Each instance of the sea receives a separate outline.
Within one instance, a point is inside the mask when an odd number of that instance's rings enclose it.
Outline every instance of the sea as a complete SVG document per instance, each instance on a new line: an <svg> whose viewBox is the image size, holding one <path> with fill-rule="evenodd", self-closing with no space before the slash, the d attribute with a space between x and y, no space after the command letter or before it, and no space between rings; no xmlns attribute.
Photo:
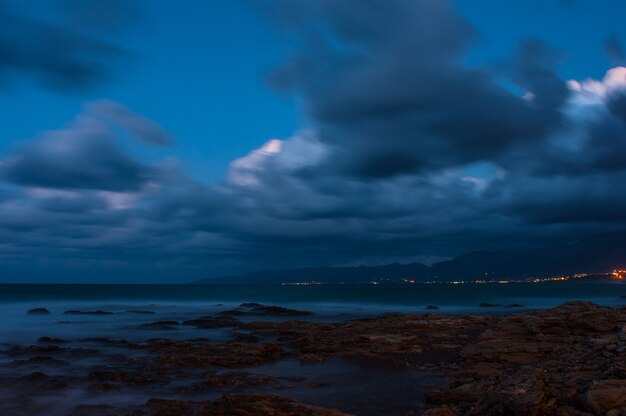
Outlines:
<svg viewBox="0 0 626 416"><path fill-rule="evenodd" d="M540 283L478 284L388 284L268 285L129 285L105 284L0 284L0 345L32 342L53 329L56 337L71 338L89 337L96 332L98 336L112 336L138 340L147 339L151 334L136 330L138 324L163 320L183 320L217 313L246 301L310 311L314 314L303 319L333 322L375 316L386 313L502 314L554 307L568 301L588 301L607 306L620 307L626 304L626 284L615 281L597 281L572 280ZM63 313L68 310L93 311L99 310L114 313L111 315L68 315ZM26 315L29 308L47 308L51 313L47 315ZM177 331L179 338L190 336L184 331ZM128 312L138 310L154 312L150 314ZM426 309L429 305L438 309Z"/></svg>

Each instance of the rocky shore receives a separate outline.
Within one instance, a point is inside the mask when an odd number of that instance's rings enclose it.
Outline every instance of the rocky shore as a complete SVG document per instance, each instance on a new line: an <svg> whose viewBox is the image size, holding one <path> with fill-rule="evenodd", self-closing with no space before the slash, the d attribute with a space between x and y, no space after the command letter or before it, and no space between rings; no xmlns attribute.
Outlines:
<svg viewBox="0 0 626 416"><path fill-rule="evenodd" d="M67 340L56 337L52 330L30 345L6 345L0 355L0 414L7 415L199 415L336 416L349 414L366 415L559 415L626 415L626 308L608 308L585 302L570 302L553 309L504 315L389 314L373 318L335 322L319 322L303 319L310 316L309 312L256 304L243 304L238 308L180 321L147 321L136 329L162 330L163 337L136 341L96 337ZM339 360L383 367L392 374L432 374L440 378L440 383L409 386L415 392L404 407L381 401L375 407L359 408L359 399L345 408L324 406L324 394L344 381L280 373L280 366L270 374L259 370L286 361L322 364ZM210 336L180 340L166 336L179 328L197 328L199 333L218 330L227 335L227 340L212 340ZM71 311L70 316L97 313L98 319L108 319L104 311ZM294 400L289 393L296 389L317 400ZM393 389L402 387L385 385L379 388ZM155 318L146 310L143 316ZM371 379L374 388L379 380Z"/></svg>

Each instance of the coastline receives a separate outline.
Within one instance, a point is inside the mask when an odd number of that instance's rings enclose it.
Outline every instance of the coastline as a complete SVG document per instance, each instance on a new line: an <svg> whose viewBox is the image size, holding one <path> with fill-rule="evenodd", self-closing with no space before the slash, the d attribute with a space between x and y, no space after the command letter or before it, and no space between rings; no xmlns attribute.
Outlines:
<svg viewBox="0 0 626 416"><path fill-rule="evenodd" d="M127 311L145 322L133 328L134 332L148 331L143 341L100 336L95 329L88 338L62 339L55 336L54 326L31 345L3 345L0 370L1 412L8 415L202 415L252 414L319 415L484 415L517 414L566 415L602 414L626 407L626 307L606 307L587 302L569 302L552 309L506 314L456 315L433 313L409 314L392 313L375 317L328 322L311 320L311 312L249 303L205 316L200 315L181 321L161 321L149 310ZM114 315L107 311L65 311L66 323L78 318L86 330L95 321L104 322ZM197 336L183 339L172 336L180 328L197 332ZM27 319L40 319L34 312Z"/></svg>

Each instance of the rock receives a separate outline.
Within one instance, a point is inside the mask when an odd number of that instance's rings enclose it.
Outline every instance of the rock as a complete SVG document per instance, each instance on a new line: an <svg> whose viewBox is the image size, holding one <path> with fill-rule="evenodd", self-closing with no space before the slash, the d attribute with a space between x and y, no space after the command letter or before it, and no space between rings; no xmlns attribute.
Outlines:
<svg viewBox="0 0 626 416"><path fill-rule="evenodd" d="M45 315L50 314L50 311L48 309L44 308L34 308L27 311L27 314L36 315Z"/></svg>
<svg viewBox="0 0 626 416"><path fill-rule="evenodd" d="M22 360L14 360L10 365L11 367L30 366L65 366L70 364L67 361L61 360L46 356L37 356Z"/></svg>
<svg viewBox="0 0 626 416"><path fill-rule="evenodd" d="M137 314L155 314L155 312L154 311L146 310L140 310L135 309L131 310L127 310L126 312L128 313Z"/></svg>
<svg viewBox="0 0 626 416"><path fill-rule="evenodd" d="M236 327L241 325L241 321L238 320L230 316L222 316L218 317L207 316L196 319L183 321L181 325L190 326L194 326L198 328L209 329L217 328L221 328Z"/></svg>
<svg viewBox="0 0 626 416"><path fill-rule="evenodd" d="M235 333L234 341L242 343L255 343L260 341L259 337L253 334L247 333L237 333L236 335Z"/></svg>
<svg viewBox="0 0 626 416"><path fill-rule="evenodd" d="M283 357L285 351L275 342L267 342L255 344L228 343L222 344L217 344L202 342L181 341L162 339L149 341L149 349L157 355L157 363L161 365L182 368L206 368L219 367L232 368L245 367L275 361Z"/></svg>
<svg viewBox="0 0 626 416"><path fill-rule="evenodd" d="M69 412L67 416L113 416L118 414L114 406L108 405L100 404L102 405L89 405L83 404L75 407Z"/></svg>
<svg viewBox="0 0 626 416"><path fill-rule="evenodd" d="M84 338L79 341L86 342L95 343L109 346L114 347L130 349L141 349L145 348L144 346L130 341L124 340L119 340L111 339L103 337L90 337L88 338Z"/></svg>
<svg viewBox="0 0 626 416"><path fill-rule="evenodd" d="M132 386L145 385L154 381L142 372L130 371L114 369L102 369L90 372L88 378L90 382L105 383L120 383Z"/></svg>
<svg viewBox="0 0 626 416"><path fill-rule="evenodd" d="M429 409L422 414L422 416L454 416L457 414L449 408L447 407L441 407L437 408Z"/></svg>
<svg viewBox="0 0 626 416"><path fill-rule="evenodd" d="M515 304L510 304L503 306L506 308L517 308L525 306L521 304L513 303Z"/></svg>
<svg viewBox="0 0 626 416"><path fill-rule="evenodd" d="M49 344L53 344L66 343L69 342L63 339L46 336L44 336L39 338L37 342L40 343Z"/></svg>
<svg viewBox="0 0 626 416"><path fill-rule="evenodd" d="M230 309L232 310L227 310L219 312L219 315L224 316L243 316L249 314L248 312L237 309Z"/></svg>
<svg viewBox="0 0 626 416"><path fill-rule="evenodd" d="M262 307L263 305L258 303L252 302L246 302L248 303L244 303L240 304L240 307L243 308L251 308Z"/></svg>
<svg viewBox="0 0 626 416"><path fill-rule="evenodd" d="M484 308L498 307L502 305L489 303L483 302L479 304L479 307Z"/></svg>
<svg viewBox="0 0 626 416"><path fill-rule="evenodd" d="M429 305L424 309L431 310L437 310L440 308L436 305Z"/></svg>
<svg viewBox="0 0 626 416"><path fill-rule="evenodd" d="M313 314L311 312L307 311L296 310L278 306L267 306L255 303L242 303L238 309L233 309L220 312L219 314L225 316L243 316L247 315L268 316L308 316Z"/></svg>
<svg viewBox="0 0 626 416"><path fill-rule="evenodd" d="M243 388L273 385L276 387L280 385L280 380L275 377L266 375L249 373L244 371L238 371L234 372L229 372L210 377L203 383L213 389L221 387L230 387Z"/></svg>
<svg viewBox="0 0 626 416"><path fill-rule="evenodd" d="M286 399L275 396L260 394L225 394L219 399L212 403L206 415L214 416L241 415L270 416L346 416L348 415L337 410L302 404L294 400Z"/></svg>
<svg viewBox="0 0 626 416"><path fill-rule="evenodd" d="M612 410L619 409L626 406L626 380L615 380L610 380L594 381L585 395L585 403L588 409L598 414L604 414Z"/></svg>
<svg viewBox="0 0 626 416"><path fill-rule="evenodd" d="M157 322L146 323L139 326L139 328L143 329L154 330L172 330L177 329L174 327L179 325L179 321L155 321Z"/></svg>
<svg viewBox="0 0 626 416"><path fill-rule="evenodd" d="M72 310L68 310L64 312L64 314L73 315L113 315L113 312L107 311L95 310L97 311L84 311Z"/></svg>
<svg viewBox="0 0 626 416"><path fill-rule="evenodd" d="M313 314L308 311L304 311L291 309L277 306L264 306L263 305L252 308L252 312L257 315L272 316L309 316Z"/></svg>

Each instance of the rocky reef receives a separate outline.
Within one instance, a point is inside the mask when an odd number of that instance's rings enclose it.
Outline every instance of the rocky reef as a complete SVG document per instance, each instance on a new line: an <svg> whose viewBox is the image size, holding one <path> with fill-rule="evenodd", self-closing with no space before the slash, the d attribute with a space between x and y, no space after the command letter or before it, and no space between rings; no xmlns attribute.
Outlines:
<svg viewBox="0 0 626 416"><path fill-rule="evenodd" d="M10 345L3 350L0 372L1 413L11 415L27 414L108 415L286 415L335 416L348 414L367 415L545 415L549 416L626 415L626 308L608 308L585 302L570 302L552 309L504 315L388 314L373 318L333 322L300 320L310 313L255 304L246 304L222 314L193 317L184 321L159 321L143 323L142 328L196 328L200 331L226 331L231 340L215 341L202 337L189 339L155 338L139 342L98 337L69 340L45 333L34 345ZM405 407L394 407L382 401L377 409L359 409L358 402L346 409L339 406L324 406L323 399L296 401L289 397L291 389L308 392L302 397L315 398L344 381L339 379L317 380L292 375L268 374L259 369L286 360L307 363L322 363L332 360L346 360L384 367L392 372L415 372L438 375L443 382L421 386L425 390ZM67 397L69 392L78 389L89 395L89 403L73 403L54 412L44 405L52 397ZM232 316L281 316L282 321L240 320ZM132 403L109 400L115 392L133 397Z"/></svg>

